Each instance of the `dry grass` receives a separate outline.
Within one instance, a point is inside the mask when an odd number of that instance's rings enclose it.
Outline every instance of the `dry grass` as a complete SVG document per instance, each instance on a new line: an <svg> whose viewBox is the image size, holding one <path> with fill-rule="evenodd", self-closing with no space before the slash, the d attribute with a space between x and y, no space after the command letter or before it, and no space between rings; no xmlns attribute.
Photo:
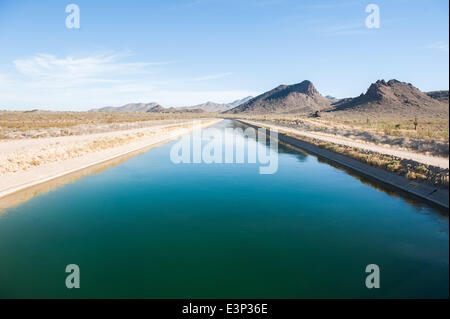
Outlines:
<svg viewBox="0 0 450 319"><path fill-rule="evenodd" d="M325 113L319 118L313 118L295 114L287 115L249 115L231 116L237 118L244 118L252 120L261 120L294 125L309 125L311 130L320 131L324 131L332 129L353 130L370 133L370 132L399 137L403 137L430 140L440 140L449 141L449 118L432 118L428 119L417 118L417 130L414 125L415 117L413 116L407 119L395 119L387 117L364 117L358 114L343 117Z"/></svg>
<svg viewBox="0 0 450 319"><path fill-rule="evenodd" d="M156 136L162 136L167 135L176 130L182 128L187 128L191 127L192 123L181 123L181 124L173 126L147 130L143 132L132 132L117 136L104 136L94 140L82 137L78 140L63 143L59 142L53 142L42 147L37 146L33 148L22 149L17 151L6 154L0 154L0 176L6 174L14 173L20 171L25 171L37 166L63 161L69 159L79 158L87 154L101 151L121 146Z"/></svg>
<svg viewBox="0 0 450 319"><path fill-rule="evenodd" d="M331 135L338 136L385 146L389 146L435 156L444 157L449 157L449 140L448 136L449 122L448 118L442 119L434 119L422 120L418 118L417 132L414 128L414 118L403 120L397 120L385 118L363 118L356 115L346 118L326 114L319 118L314 118L297 115L266 115L239 117L252 120L269 122L278 125L285 126L309 132L323 133Z"/></svg>
<svg viewBox="0 0 450 319"><path fill-rule="evenodd" d="M448 118L433 118L429 119L417 117L417 127L414 126L415 116L408 119L393 119L386 117L382 118L372 117L365 117L358 115L351 116L351 117L332 116L328 115L325 115L323 120L345 125L357 129L365 131L374 131L388 135L430 140L449 140L449 122Z"/></svg>
<svg viewBox="0 0 450 319"><path fill-rule="evenodd" d="M87 134L92 133L144 127L159 124L182 120L201 118L211 118L216 116L214 114L206 113L156 113L134 112L125 113L113 112L52 112L48 111L26 112L0 111L0 139L31 138L48 137Z"/></svg>
<svg viewBox="0 0 450 319"><path fill-rule="evenodd" d="M144 121L167 120L213 117L208 113L157 113L135 112L119 113L121 112L53 112L49 111L27 112L5 111L0 111L0 128L12 128L24 130L31 129L37 129L53 127L65 128L83 124L98 124L121 123L126 123Z"/></svg>
<svg viewBox="0 0 450 319"><path fill-rule="evenodd" d="M301 136L301 137L293 135L293 137L298 138L325 149L353 158L369 165L387 170L412 180L417 180L426 182L426 183L445 188L449 188L449 170L425 165L412 161L406 160L383 154L367 151L360 149L322 141Z"/></svg>

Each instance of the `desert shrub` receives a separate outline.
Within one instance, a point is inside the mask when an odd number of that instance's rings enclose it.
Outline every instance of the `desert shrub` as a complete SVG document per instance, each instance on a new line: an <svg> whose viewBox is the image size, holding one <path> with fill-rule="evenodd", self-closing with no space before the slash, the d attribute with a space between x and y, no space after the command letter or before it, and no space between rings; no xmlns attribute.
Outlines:
<svg viewBox="0 0 450 319"><path fill-rule="evenodd" d="M30 165L37 166L41 165L40 164L40 161L36 159L32 159L30 162Z"/></svg>
<svg viewBox="0 0 450 319"><path fill-rule="evenodd" d="M408 170L407 174L406 175L405 174L406 178L411 179L416 179L416 173L412 171Z"/></svg>
<svg viewBox="0 0 450 319"><path fill-rule="evenodd" d="M421 180L426 180L427 178L427 176L423 174L420 174L416 173L416 179Z"/></svg>
<svg viewBox="0 0 450 319"><path fill-rule="evenodd" d="M415 167L415 172L421 174L425 174L429 171L428 170L424 165L420 165Z"/></svg>
<svg viewBox="0 0 450 319"><path fill-rule="evenodd" d="M400 162L400 161L395 160L391 160L391 161L387 166L386 168L390 171L395 172L399 170L402 166Z"/></svg>

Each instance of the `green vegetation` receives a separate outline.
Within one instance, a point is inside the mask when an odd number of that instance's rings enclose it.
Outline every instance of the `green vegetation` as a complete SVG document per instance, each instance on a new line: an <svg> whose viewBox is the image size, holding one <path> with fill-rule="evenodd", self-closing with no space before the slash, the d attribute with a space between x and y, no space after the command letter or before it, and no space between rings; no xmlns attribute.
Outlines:
<svg viewBox="0 0 450 319"><path fill-rule="evenodd" d="M418 173L422 174L426 174L428 171L428 170L425 166L421 165L416 167L415 166L415 171Z"/></svg>

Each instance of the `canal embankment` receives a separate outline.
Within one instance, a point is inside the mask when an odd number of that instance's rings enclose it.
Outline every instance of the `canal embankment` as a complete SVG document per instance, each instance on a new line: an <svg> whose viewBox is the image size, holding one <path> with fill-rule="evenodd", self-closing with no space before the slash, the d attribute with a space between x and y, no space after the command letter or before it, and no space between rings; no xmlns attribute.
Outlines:
<svg viewBox="0 0 450 319"><path fill-rule="evenodd" d="M171 141L190 133L197 128L203 128L221 121L221 119L204 119L196 122L186 121L179 123L164 124L151 127L120 131L74 136L64 136L47 138L4 141L0 142L0 199L18 192L91 167L129 155L144 149Z"/></svg>
<svg viewBox="0 0 450 319"><path fill-rule="evenodd" d="M449 190L442 188L412 180L381 168L372 166L352 158L318 146L306 140L309 136L305 136L297 135L290 129L275 125L240 119L239 122L254 128L276 129L278 132L278 138L280 141L298 148L351 170L367 178L372 179L411 195L415 196L432 204L445 208L449 208Z"/></svg>

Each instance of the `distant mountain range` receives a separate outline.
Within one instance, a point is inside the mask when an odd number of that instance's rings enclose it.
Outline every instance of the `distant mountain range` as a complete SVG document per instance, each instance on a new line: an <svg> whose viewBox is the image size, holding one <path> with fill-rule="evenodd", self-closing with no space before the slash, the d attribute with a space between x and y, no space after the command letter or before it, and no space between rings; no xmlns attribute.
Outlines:
<svg viewBox="0 0 450 319"><path fill-rule="evenodd" d="M448 91L437 91L424 93L409 83L392 80L387 82L380 80L370 85L366 92L357 97L340 99L329 96L323 97L309 80L293 85L281 85L274 89L260 95L234 108L223 113L230 114L286 114L290 113L311 115L320 112L334 112L339 114L348 112L370 114L374 115L409 116L438 117L448 117L449 112L448 97Z"/></svg>
<svg viewBox="0 0 450 319"><path fill-rule="evenodd" d="M191 113L203 113L201 112L219 113L235 107L253 98L250 96L245 98L237 100L230 103L220 103L208 102L201 104L193 106L180 107L174 108L176 107L165 108L155 102L147 103L133 103L127 104L123 106L117 107L104 107L97 109L93 109L89 111L94 112L140 112L163 113L180 113L184 112Z"/></svg>
<svg viewBox="0 0 450 319"><path fill-rule="evenodd" d="M218 103L210 102L210 101L205 103L193 106L187 107L182 107L182 109L201 109L207 112L218 113L220 113L228 110L238 106L246 102L251 99L252 99L252 96L249 96L242 99L239 99L234 101L230 103Z"/></svg>
<svg viewBox="0 0 450 319"><path fill-rule="evenodd" d="M92 110L90 111L107 112L148 112L152 110L153 109L157 109L162 107L157 103L153 102L151 103L132 103L128 104L118 107L112 107L110 106Z"/></svg>
<svg viewBox="0 0 450 319"><path fill-rule="evenodd" d="M192 106L164 108L157 103L133 103L118 107L104 107L90 111L107 112L140 112L163 113L199 113L208 112L212 113L261 115L268 114L292 114L315 115L322 113L347 114L382 115L400 117L418 116L423 117L448 117L449 111L449 91L422 92L411 84L394 80L385 81L379 80L369 86L366 92L357 97L340 99L330 96L322 96L310 81L306 80L300 83L291 85L281 85L267 92L255 97L248 97L228 103L220 103L208 102Z"/></svg>

